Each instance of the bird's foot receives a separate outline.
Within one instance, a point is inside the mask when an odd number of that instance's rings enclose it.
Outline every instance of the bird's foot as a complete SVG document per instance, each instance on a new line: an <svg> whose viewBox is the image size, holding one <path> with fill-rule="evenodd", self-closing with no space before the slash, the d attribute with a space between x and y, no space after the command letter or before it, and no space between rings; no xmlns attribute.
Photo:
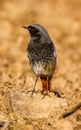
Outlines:
<svg viewBox="0 0 81 130"><path fill-rule="evenodd" d="M44 93L43 94L42 100L43 99L47 96L51 97L49 94L48 90Z"/></svg>
<svg viewBox="0 0 81 130"><path fill-rule="evenodd" d="M31 92L31 97L33 97L34 92L36 95L36 92L34 88L33 90L30 90L26 92L29 93Z"/></svg>

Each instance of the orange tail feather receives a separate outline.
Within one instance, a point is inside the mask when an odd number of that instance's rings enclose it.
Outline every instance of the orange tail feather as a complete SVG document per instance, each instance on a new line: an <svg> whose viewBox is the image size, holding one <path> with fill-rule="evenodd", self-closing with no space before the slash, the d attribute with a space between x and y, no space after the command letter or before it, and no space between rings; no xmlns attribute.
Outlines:
<svg viewBox="0 0 81 130"><path fill-rule="evenodd" d="M46 78L41 78L42 86L42 92L43 94L45 90L46 91L48 89L49 93L51 90L51 79L48 79L48 82ZM48 87L48 88L47 88L47 87Z"/></svg>

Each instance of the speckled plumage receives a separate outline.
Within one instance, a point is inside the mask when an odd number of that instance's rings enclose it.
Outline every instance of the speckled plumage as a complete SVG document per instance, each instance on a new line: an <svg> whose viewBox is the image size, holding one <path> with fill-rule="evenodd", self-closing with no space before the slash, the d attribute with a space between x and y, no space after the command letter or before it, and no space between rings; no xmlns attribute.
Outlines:
<svg viewBox="0 0 81 130"><path fill-rule="evenodd" d="M56 54L56 50L55 46L50 37L48 33L44 27L38 24L32 24L34 25L30 25L24 28L27 28L29 30L31 38L27 48L28 55L31 67L31 69L32 69L36 76L41 78L42 83L43 93L46 89L47 91L47 84L48 84L48 91L50 91L51 90L49 85L51 84L49 83L51 79L53 74L56 67L56 59L57 55ZM45 83L47 82L47 77L48 79L48 83Z"/></svg>

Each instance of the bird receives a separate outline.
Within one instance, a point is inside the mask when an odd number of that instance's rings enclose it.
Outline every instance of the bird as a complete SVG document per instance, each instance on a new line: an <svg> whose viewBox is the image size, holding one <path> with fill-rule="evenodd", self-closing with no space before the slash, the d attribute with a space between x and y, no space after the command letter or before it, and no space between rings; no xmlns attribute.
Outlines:
<svg viewBox="0 0 81 130"><path fill-rule="evenodd" d="M43 26L39 24L32 24L27 26L21 26L24 28L28 30L30 35L30 40L28 44L27 51L30 65L32 70L36 76L36 79L34 87L32 91L31 97L32 96L33 96L34 91L35 93L35 89L38 78L40 78L42 85L42 91L41 91L45 96L50 94L48 93L51 92L51 80L55 71L57 64L57 53L55 45L51 39L47 31L44 26Z"/></svg>

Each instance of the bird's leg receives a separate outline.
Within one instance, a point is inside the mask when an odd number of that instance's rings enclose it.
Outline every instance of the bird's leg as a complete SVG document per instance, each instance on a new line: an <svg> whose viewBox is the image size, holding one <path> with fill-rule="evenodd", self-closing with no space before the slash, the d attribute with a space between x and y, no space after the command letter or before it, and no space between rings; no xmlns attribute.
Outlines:
<svg viewBox="0 0 81 130"><path fill-rule="evenodd" d="M48 80L48 75L47 77L47 84L46 95L48 95L48 84L49 86L48 82L49 78Z"/></svg>
<svg viewBox="0 0 81 130"><path fill-rule="evenodd" d="M44 95L42 98L43 100L45 96L50 96L49 93L49 77L47 75L46 81L47 79L46 91L43 95Z"/></svg>
<svg viewBox="0 0 81 130"><path fill-rule="evenodd" d="M33 93L35 93L35 90L38 79L38 77L36 77L36 78L33 90L27 91L27 93L31 92L31 97L33 97Z"/></svg>
<svg viewBox="0 0 81 130"><path fill-rule="evenodd" d="M35 90L38 79L38 78L37 76L34 87L31 94L31 97L33 97L33 93L35 93Z"/></svg>

